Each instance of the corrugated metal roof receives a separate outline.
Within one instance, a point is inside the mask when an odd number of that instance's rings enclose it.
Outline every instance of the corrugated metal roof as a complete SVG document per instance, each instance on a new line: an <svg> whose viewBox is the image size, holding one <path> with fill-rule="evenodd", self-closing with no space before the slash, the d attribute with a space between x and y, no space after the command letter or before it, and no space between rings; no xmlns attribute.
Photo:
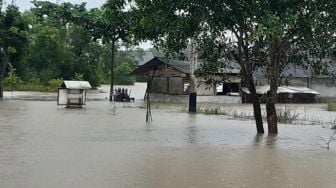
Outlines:
<svg viewBox="0 0 336 188"><path fill-rule="evenodd" d="M89 82L87 81L67 81L67 80L63 82L61 86L64 88L69 89L88 89L92 88Z"/></svg>
<svg viewBox="0 0 336 188"><path fill-rule="evenodd" d="M309 88L303 87L284 86L283 86L280 87L279 86L277 92L278 94L283 93L304 93L308 94L321 95L318 92ZM266 86L256 86L256 88L257 94L261 94L261 95L265 94L270 90L270 86L268 85L264 85ZM248 88L242 88L242 91L248 94L250 94L250 90L249 92Z"/></svg>
<svg viewBox="0 0 336 188"><path fill-rule="evenodd" d="M298 91L298 93L307 93L312 94L319 95L321 94L316 91L306 87L293 87L289 86L286 88L292 89L290 90Z"/></svg>

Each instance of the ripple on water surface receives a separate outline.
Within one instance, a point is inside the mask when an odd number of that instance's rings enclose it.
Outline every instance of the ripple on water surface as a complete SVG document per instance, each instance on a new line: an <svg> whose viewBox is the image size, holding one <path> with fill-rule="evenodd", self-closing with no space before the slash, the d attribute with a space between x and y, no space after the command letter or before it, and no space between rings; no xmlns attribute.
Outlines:
<svg viewBox="0 0 336 188"><path fill-rule="evenodd" d="M153 123L145 123L145 109L130 106L125 108L118 105L114 116L113 104L108 102L88 102L86 110L74 110L57 107L55 102L11 101L0 101L0 187L29 187L33 188L46 187L160 187L336 187L336 181L334 177L336 173L335 145L328 151L321 148L319 137L327 137L332 134L332 130L315 126L305 126L279 125L279 136L255 135L255 127L252 121L245 121L229 120L221 116L211 116L190 114L164 110L153 110Z"/></svg>

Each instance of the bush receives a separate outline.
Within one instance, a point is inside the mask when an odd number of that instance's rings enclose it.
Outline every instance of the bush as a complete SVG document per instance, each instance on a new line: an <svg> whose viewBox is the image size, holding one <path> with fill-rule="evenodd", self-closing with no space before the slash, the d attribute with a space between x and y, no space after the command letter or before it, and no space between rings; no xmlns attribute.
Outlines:
<svg viewBox="0 0 336 188"><path fill-rule="evenodd" d="M211 107L209 108L199 109L198 108L199 112L209 115L220 115L221 113L220 108L218 107Z"/></svg>
<svg viewBox="0 0 336 188"><path fill-rule="evenodd" d="M48 91L53 92L59 91L58 90L59 87L63 81L62 79L53 79L49 81L48 84Z"/></svg>
<svg viewBox="0 0 336 188"><path fill-rule="evenodd" d="M23 82L22 81L18 76L17 77L14 71L11 71L7 74L9 75L5 78L3 82L6 89L9 90L16 90L18 85L19 85Z"/></svg>
<svg viewBox="0 0 336 188"><path fill-rule="evenodd" d="M29 81L25 82L20 79L20 77L16 76L16 74L12 71L10 72L9 72L7 77L4 80L4 85L6 89L7 90L26 91L31 91L50 92L55 92L57 91L59 86L63 81L62 79L53 79L48 82L48 84L45 84L41 83L40 79L36 78L36 76L33 76Z"/></svg>

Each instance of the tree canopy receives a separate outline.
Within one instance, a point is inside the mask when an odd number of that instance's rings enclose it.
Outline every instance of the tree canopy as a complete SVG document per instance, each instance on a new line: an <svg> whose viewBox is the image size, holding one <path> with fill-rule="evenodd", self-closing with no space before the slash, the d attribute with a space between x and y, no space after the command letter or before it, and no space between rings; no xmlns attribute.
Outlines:
<svg viewBox="0 0 336 188"><path fill-rule="evenodd" d="M29 89L35 89L27 86L36 85L36 89L40 89L39 85L44 85L48 86L52 80L71 80L81 78L89 81L95 87L109 82L109 78L111 75L111 39L114 39L116 62L113 67L117 67L116 74L116 84L125 83L119 76L125 77L135 65L137 58L141 58L143 54L139 53L132 45L122 43L120 39L126 40L126 28L125 24L121 24L121 17L116 18L115 16L117 9L123 14L123 1L110 1L101 8L89 10L85 9L85 3L79 5L68 3L57 4L47 1L33 1L33 6L30 10L23 13L19 12L18 8L14 6L9 6L5 8L5 12L1 12L1 30L0 43L2 51L1 56L1 61L2 79L8 75L7 77L15 75L21 84L17 84L16 89L25 89L24 85ZM9 75L7 63L15 69ZM134 83L134 78L130 77L126 83L130 84ZM124 23L128 23L129 17L124 16ZM113 18L115 22L109 22ZM113 35L112 29L116 29ZM8 60L5 64L5 56ZM122 64L122 68L117 68Z"/></svg>
<svg viewBox="0 0 336 188"><path fill-rule="evenodd" d="M199 50L208 66L202 66L213 69L222 66L220 59L230 59L239 63L241 68L243 83L250 91L253 98L254 111L258 132L263 133L260 104L255 88L254 71L259 67L266 70L266 76L270 81L271 88L267 100L267 119L270 133L277 133L277 119L275 107L277 90L281 69L286 64L292 61L293 53L298 50L306 54L316 56L330 57L334 48L335 30L334 26L335 6L334 1L314 1L310 0L278 1L272 0L262 1L240 0L234 1L226 0L190 1L134 0L138 3L135 9L142 14L140 25L143 31L139 33L172 51L180 51L187 46L190 38L196 39L199 46ZM303 56L296 56L296 61L301 63L306 62ZM212 74L212 70L207 72Z"/></svg>
<svg viewBox="0 0 336 188"><path fill-rule="evenodd" d="M255 71L262 69L270 82L270 90L268 94L266 104L268 128L270 133L277 133L277 118L275 106L280 75L283 68L290 63L301 64L315 70L314 75L323 74L328 67L322 59L329 58L334 58L336 54L336 36L335 32L336 2L328 0L315 1L311 0L268 0L262 1L240 0L195 0L107 0L103 6L95 9L87 10L84 3L79 5L68 3L57 4L47 1L40 1L34 0L32 9L24 13L19 12L18 8L14 6L9 6L0 13L0 50L1 56L0 63L0 84L9 68L14 67L15 71L8 74L12 79L16 76L24 82L37 82L43 84L49 84L50 80L73 79L81 78L90 81L93 86L97 86L102 83L110 82L111 86L110 96L112 97L114 82L133 82L134 78L129 78L128 74L135 66L134 54L140 52L127 46L141 41L150 40L167 55L182 58L190 58L185 53L192 40L196 44L198 52L204 63L201 72L208 75L210 79L219 67L225 67L227 62L233 61L240 64L243 86L248 88L253 99L254 115L256 120L257 132L264 133L260 104L255 85Z"/></svg>

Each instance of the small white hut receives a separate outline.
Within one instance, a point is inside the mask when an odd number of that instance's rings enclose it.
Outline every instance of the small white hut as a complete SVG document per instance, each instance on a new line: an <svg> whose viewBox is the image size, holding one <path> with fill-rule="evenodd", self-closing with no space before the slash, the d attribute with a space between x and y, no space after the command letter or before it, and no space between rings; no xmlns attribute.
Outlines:
<svg viewBox="0 0 336 188"><path fill-rule="evenodd" d="M60 86L58 90L58 100L57 104L60 105L64 105L68 108L81 108L86 105L86 98L87 90L92 88L89 82L85 81L64 81Z"/></svg>

